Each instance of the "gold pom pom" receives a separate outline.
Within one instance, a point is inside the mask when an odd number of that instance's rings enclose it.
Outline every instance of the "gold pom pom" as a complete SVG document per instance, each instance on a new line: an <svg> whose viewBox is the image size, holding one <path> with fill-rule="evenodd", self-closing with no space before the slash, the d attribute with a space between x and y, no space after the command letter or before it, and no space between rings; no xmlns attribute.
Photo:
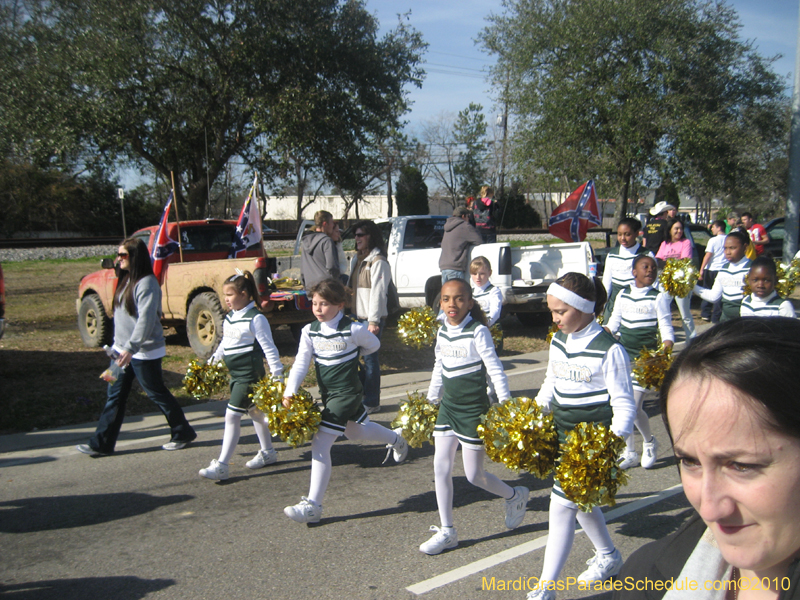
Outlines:
<svg viewBox="0 0 800 600"><path fill-rule="evenodd" d="M548 331L548 333L546 337L546 343L549 345L551 342L555 333L558 331L558 325L554 323L552 323Z"/></svg>
<svg viewBox="0 0 800 600"><path fill-rule="evenodd" d="M776 260L777 276L776 292L783 298L788 298L794 291L796 287L800 282L800 259L793 259L788 265L780 263Z"/></svg>
<svg viewBox="0 0 800 600"><path fill-rule="evenodd" d="M425 441L430 443L438 414L439 406L428 401L424 394L416 391L407 393L408 400L401 403L399 412L389 427L395 429L400 428L402 437L407 441L409 446L416 448L420 448Z"/></svg>
<svg viewBox="0 0 800 600"><path fill-rule="evenodd" d="M665 266L660 274L659 279L667 293L674 297L686 298L692 291L699 279L699 273L689 257L684 259L668 259Z"/></svg>
<svg viewBox="0 0 800 600"><path fill-rule="evenodd" d="M672 349L661 344L657 350L651 350L643 347L638 357L634 360L633 373L641 387L654 390L659 390L665 376L673 361Z"/></svg>
<svg viewBox="0 0 800 600"><path fill-rule="evenodd" d="M565 443L561 445L561 456L555 469L555 477L568 499L575 503L583 512L590 512L594 507L604 505L614 506L616 493L628 480L627 473L618 466L618 457L625 447L625 441L600 423L579 423L568 435Z"/></svg>
<svg viewBox="0 0 800 600"><path fill-rule="evenodd" d="M434 344L440 323L436 318L436 313L429 306L425 306L411 309L399 318L397 330L401 340L406 344L416 349L420 349Z"/></svg>
<svg viewBox="0 0 800 600"><path fill-rule="evenodd" d="M544 415L539 405L532 399L525 397L516 397L502 403L491 406L478 428L478 435L484 442L486 452L490 459L501 464L514 471L525 470L540 478L546 478L554 467L558 449L557 433L553 424L552 415Z"/></svg>
<svg viewBox="0 0 800 600"><path fill-rule="evenodd" d="M208 364L204 361L195 358L190 363L183 381L183 386L186 391L197 400L201 400L206 399L225 390L229 384L229 372L223 361L212 365Z"/></svg>
<svg viewBox="0 0 800 600"><path fill-rule="evenodd" d="M498 350L502 349L503 344L504 334L498 323L496 323L490 327L490 332L495 346Z"/></svg>
<svg viewBox="0 0 800 600"><path fill-rule="evenodd" d="M256 405L266 416L270 431L292 447L297 447L310 441L319 428L321 420L321 413L310 393L302 388L292 396L292 403L289 408L283 407L284 383L268 375L253 385L253 392L250 396Z"/></svg>

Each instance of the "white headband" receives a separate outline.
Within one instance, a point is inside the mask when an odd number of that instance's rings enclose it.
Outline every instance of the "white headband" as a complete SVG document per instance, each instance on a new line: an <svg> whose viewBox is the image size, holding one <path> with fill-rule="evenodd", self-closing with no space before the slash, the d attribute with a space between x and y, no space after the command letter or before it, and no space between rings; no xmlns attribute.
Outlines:
<svg viewBox="0 0 800 600"><path fill-rule="evenodd" d="M581 312L590 314L594 314L595 306L595 302L584 298L556 283L552 283L548 288L547 295L551 295L555 297Z"/></svg>

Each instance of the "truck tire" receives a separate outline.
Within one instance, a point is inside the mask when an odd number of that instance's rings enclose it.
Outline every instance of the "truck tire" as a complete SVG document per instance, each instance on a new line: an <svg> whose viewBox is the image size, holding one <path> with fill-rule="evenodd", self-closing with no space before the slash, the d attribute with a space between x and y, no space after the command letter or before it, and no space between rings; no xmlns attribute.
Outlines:
<svg viewBox="0 0 800 600"><path fill-rule="evenodd" d="M293 337L295 342L299 344L302 334L302 330L307 323L291 323L289 326Z"/></svg>
<svg viewBox="0 0 800 600"><path fill-rule="evenodd" d="M222 337L224 314L217 294L213 292L204 292L197 295L191 302L187 311L186 324L186 332L191 347L199 358L205 360L210 356Z"/></svg>
<svg viewBox="0 0 800 600"><path fill-rule="evenodd" d="M522 324L527 327L545 326L549 326L552 321L551 314L548 312L524 312L520 313L515 313L516 316Z"/></svg>
<svg viewBox="0 0 800 600"><path fill-rule="evenodd" d="M101 347L111 342L112 323L108 317L101 301L97 294L92 293L86 295L81 302L78 313L78 327L82 340L87 347Z"/></svg>

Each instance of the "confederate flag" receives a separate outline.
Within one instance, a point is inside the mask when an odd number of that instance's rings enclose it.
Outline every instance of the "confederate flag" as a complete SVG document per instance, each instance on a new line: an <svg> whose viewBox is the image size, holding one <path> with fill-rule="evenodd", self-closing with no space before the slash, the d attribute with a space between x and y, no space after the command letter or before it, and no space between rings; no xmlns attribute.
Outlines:
<svg viewBox="0 0 800 600"><path fill-rule="evenodd" d="M162 215L151 255L151 259L153 271L160 285L163 283L163 272L167 257L176 252L179 248L178 242L170 238L167 233L167 228L168 218L173 198L172 190L170 193Z"/></svg>
<svg viewBox="0 0 800 600"><path fill-rule="evenodd" d="M261 218L257 199L253 201L257 191L257 174L247 198L244 203L237 225L233 242L228 258L238 258L248 247L261 241L262 237Z"/></svg>
<svg viewBox="0 0 800 600"><path fill-rule="evenodd" d="M583 241L589 228L602 225L599 213L593 180L589 180L582 186L573 191L568 197L565 202L553 211L548 223L550 234L568 242L576 242Z"/></svg>

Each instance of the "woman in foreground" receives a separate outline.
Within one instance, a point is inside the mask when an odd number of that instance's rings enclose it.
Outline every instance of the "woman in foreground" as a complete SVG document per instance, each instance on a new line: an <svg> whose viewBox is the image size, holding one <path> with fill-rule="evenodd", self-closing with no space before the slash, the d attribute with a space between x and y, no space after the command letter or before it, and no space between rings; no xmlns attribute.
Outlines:
<svg viewBox="0 0 800 600"><path fill-rule="evenodd" d="M800 405L797 400L800 383L800 321L777 317L770 319L732 319L707 331L676 359L661 388L661 408L679 466L682 483L687 498L697 512L680 530L665 539L646 545L631 556L620 573L621 584L652 581L674 580L676 589L668 591L625 589L616 592L613 598L685 598L714 600L789 599L800 598L800 416ZM686 589L694 581L698 589Z"/></svg>

